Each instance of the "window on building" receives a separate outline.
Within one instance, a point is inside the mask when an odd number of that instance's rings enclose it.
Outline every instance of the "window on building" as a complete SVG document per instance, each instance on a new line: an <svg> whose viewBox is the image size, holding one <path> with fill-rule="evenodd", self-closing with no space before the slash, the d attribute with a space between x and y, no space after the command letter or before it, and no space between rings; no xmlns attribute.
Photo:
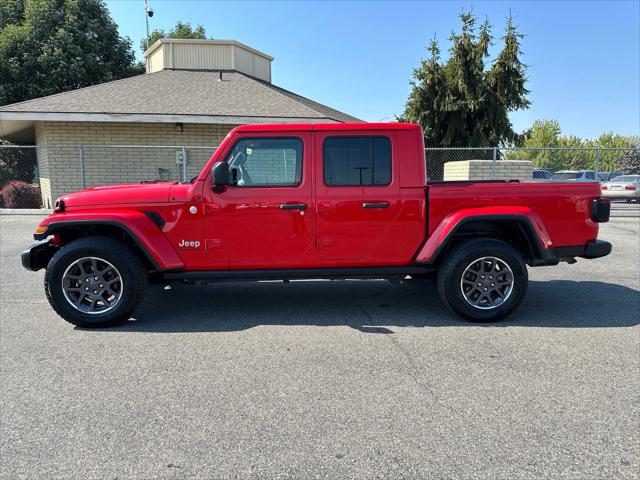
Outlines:
<svg viewBox="0 0 640 480"><path fill-rule="evenodd" d="M359 136L355 137L343 136L325 138L323 145L323 174L325 184L329 186L373 186L388 185L391 181L391 162L392 154L390 138L381 136Z"/></svg>
<svg viewBox="0 0 640 480"><path fill-rule="evenodd" d="M303 145L300 139L255 138L238 140L227 160L230 168L231 184L239 187L270 187L277 186L288 187L300 185L302 179Z"/></svg>

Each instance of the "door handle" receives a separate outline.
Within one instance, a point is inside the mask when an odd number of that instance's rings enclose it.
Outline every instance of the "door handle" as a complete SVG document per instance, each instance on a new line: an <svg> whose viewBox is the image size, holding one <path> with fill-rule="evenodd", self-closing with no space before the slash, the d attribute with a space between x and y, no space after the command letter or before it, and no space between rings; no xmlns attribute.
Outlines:
<svg viewBox="0 0 640 480"><path fill-rule="evenodd" d="M304 203L290 203L285 204L280 204L280 209L285 210L302 210L306 209L307 205Z"/></svg>
<svg viewBox="0 0 640 480"><path fill-rule="evenodd" d="M362 204L362 208L387 208L389 207L389 203L387 202L365 202Z"/></svg>

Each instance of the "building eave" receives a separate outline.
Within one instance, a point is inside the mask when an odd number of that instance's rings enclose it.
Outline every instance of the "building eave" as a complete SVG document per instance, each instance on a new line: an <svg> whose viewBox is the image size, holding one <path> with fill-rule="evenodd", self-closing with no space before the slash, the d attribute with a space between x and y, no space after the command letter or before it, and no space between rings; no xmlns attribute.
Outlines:
<svg viewBox="0 0 640 480"><path fill-rule="evenodd" d="M0 113L0 132L4 131L1 126L6 122L25 122L48 121L81 122L121 122L144 123L187 123L239 125L253 123L263 124L268 123L297 123L340 122L334 119L326 117L270 117L226 115L200 115L178 114L130 114L59 112L14 112L6 111Z"/></svg>
<svg viewBox="0 0 640 480"><path fill-rule="evenodd" d="M270 61L274 61L274 57L240 42L234 40L216 39L205 40L201 39L190 39L168 38L160 38L155 42L143 53L143 57L146 58L156 50L163 44L177 43L188 44L211 45L233 45L239 47L264 58Z"/></svg>

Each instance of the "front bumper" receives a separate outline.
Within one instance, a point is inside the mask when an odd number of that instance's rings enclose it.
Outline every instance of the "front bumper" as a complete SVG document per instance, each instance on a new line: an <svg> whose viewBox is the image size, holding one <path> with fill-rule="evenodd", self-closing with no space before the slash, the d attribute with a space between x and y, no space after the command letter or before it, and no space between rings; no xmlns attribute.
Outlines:
<svg viewBox="0 0 640 480"><path fill-rule="evenodd" d="M42 240L35 243L26 248L21 254L21 260L24 268L31 271L37 271L46 267L50 260L58 249L53 243L51 239L46 240Z"/></svg>

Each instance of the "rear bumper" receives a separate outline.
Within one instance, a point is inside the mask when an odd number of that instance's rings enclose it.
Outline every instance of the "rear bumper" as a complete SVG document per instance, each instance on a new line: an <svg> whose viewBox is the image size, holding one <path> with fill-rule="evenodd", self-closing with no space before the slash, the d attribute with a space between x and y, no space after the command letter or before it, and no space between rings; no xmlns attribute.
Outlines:
<svg viewBox="0 0 640 480"><path fill-rule="evenodd" d="M608 198L613 200L618 199L629 199L640 198L640 189L635 190L602 190L602 198Z"/></svg>
<svg viewBox="0 0 640 480"><path fill-rule="evenodd" d="M573 262L576 257L588 259L593 259L603 257L609 255L612 250L612 244L606 241L600 240L594 240L583 245L558 247L546 250L544 259L537 259L530 262L530 266L540 266L555 265L562 261L568 261Z"/></svg>
<svg viewBox="0 0 640 480"><path fill-rule="evenodd" d="M612 250L612 244L608 242L601 240L594 240L586 244L584 252L582 255L577 255L579 256L590 259L603 257L609 255Z"/></svg>
<svg viewBox="0 0 640 480"><path fill-rule="evenodd" d="M21 254L21 261L24 268L31 271L37 271L45 267L58 249L59 248L52 244L50 239L48 240L42 240L35 243L26 248Z"/></svg>

